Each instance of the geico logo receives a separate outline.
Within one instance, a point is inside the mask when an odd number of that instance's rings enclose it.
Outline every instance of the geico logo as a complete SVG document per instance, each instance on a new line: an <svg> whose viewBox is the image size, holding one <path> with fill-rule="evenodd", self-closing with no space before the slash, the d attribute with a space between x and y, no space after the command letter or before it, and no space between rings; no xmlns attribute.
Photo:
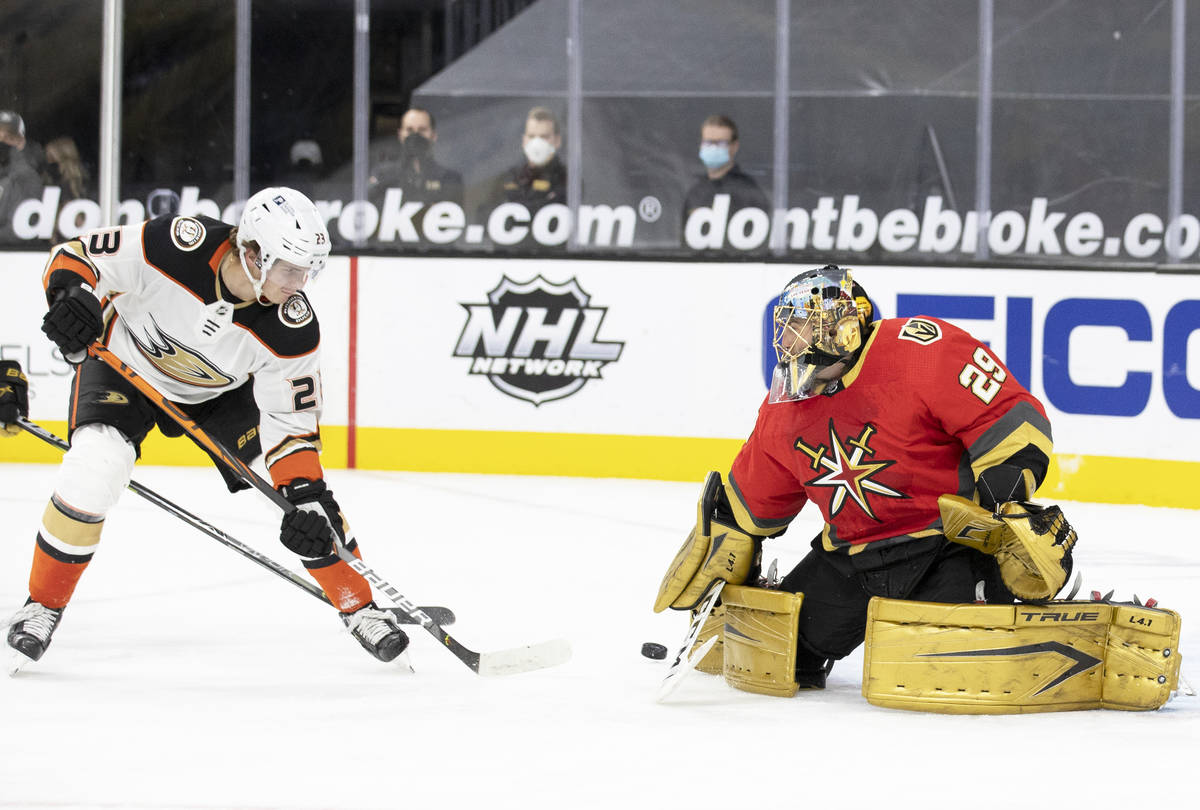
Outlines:
<svg viewBox="0 0 1200 810"><path fill-rule="evenodd" d="M1029 612L1019 611L1026 623L1043 622L1077 622L1082 623L1099 621L1100 612L1082 611L1077 611L1073 613L1048 611Z"/></svg>
<svg viewBox="0 0 1200 810"><path fill-rule="evenodd" d="M1004 333L1004 365L1027 388L1033 376L1034 358L1041 358L1040 381L1045 400L1063 413L1131 417L1142 414L1149 402L1157 373L1144 368L1162 358L1157 374L1166 406L1179 418L1200 419L1200 379L1189 380L1189 341L1190 336L1200 331L1200 300L1182 300L1171 306L1161 324L1156 324L1146 306L1137 299L1068 298L1052 302L1037 301L1039 311L1048 303L1040 330L1034 329L1035 298L1009 297L900 293L896 297L896 317L906 318L921 315L953 320L970 327L970 322L993 323ZM768 388L776 361L772 341L772 297L763 309L763 380ZM1127 346L1118 351L1106 351L1091 340L1097 327L1120 334ZM1086 373L1105 376L1103 380L1078 379ZM1091 372L1072 371L1080 367L1091 367ZM1034 344L1036 335L1041 336L1041 345Z"/></svg>

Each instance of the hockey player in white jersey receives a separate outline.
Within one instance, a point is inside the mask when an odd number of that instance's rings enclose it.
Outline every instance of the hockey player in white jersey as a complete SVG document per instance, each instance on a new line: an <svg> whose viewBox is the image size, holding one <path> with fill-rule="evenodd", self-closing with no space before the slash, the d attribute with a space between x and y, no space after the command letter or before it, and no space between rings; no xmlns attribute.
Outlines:
<svg viewBox="0 0 1200 810"><path fill-rule="evenodd" d="M329 251L329 233L311 200L289 188L267 188L250 197L237 227L206 217L159 217L141 224L93 231L52 249L43 278L49 308L41 328L76 367L69 413L70 444L36 538L27 602L9 624L7 644L34 662L44 654L81 576L97 549L106 516L130 481L142 440L155 424L170 437L183 431L122 376L86 351L96 338L208 432L247 463L262 454L273 484L298 508L284 515L279 536L284 546L298 554L362 646L383 662L397 658L409 643L393 614L375 607L368 582L335 554L334 537L357 556L357 544L324 478L319 458L322 401L318 322L302 287L324 267ZM230 491L248 487L218 463Z"/></svg>

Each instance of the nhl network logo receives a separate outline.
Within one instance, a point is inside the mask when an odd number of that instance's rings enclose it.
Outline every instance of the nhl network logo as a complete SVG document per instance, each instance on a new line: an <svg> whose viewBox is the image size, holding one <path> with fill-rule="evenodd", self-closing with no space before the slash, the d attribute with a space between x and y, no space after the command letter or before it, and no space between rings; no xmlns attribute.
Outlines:
<svg viewBox="0 0 1200 810"><path fill-rule="evenodd" d="M590 298L574 278L562 284L551 284L539 275L526 283L518 283L506 277L488 295L487 303L464 304L468 317L452 356L472 358L469 374L485 375L494 386L504 393L537 405L570 396L581 389L587 381L601 378L602 366L619 358L625 342L598 340L597 335L608 308L588 306Z"/></svg>

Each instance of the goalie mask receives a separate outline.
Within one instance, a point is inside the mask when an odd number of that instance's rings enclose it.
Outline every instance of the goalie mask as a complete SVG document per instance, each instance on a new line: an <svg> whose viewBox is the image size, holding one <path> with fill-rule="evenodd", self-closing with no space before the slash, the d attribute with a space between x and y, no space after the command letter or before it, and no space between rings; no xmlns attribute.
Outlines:
<svg viewBox="0 0 1200 810"><path fill-rule="evenodd" d="M237 238L243 269L254 288L255 296L261 299L262 289L268 274L278 260L307 272L307 279L315 278L324 267L330 251L330 240L324 221L313 203L301 192L285 187L271 187L257 192L247 202L239 222ZM257 248L259 273L257 279L249 266L245 251L247 247Z"/></svg>
<svg viewBox="0 0 1200 810"><path fill-rule="evenodd" d="M854 282L850 272L833 264L798 275L785 286L773 310L773 344L778 358L768 399L770 403L797 401L821 394L844 373L862 347L866 325L871 320L873 308L862 287ZM844 360L842 368L832 368Z"/></svg>

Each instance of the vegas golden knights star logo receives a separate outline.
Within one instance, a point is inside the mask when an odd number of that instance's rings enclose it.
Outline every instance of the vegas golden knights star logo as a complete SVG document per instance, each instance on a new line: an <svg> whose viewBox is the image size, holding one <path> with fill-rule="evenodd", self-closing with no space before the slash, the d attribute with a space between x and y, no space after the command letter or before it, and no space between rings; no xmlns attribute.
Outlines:
<svg viewBox="0 0 1200 810"><path fill-rule="evenodd" d="M837 515L845 505L847 498L852 500L873 520L878 521L868 495L902 499L910 497L873 479L876 475L897 462L893 460L863 461L864 457L873 456L875 452L868 444L876 428L869 423L864 426L860 435L843 441L838 437L832 418L829 422L829 449L824 445L810 447L797 437L794 447L809 456L813 470L825 470L823 474L805 483L805 486L830 487L835 489L830 505L830 517Z"/></svg>
<svg viewBox="0 0 1200 810"><path fill-rule="evenodd" d="M204 388L220 388L231 384L236 380L223 372L199 352L191 349L165 333L151 317L155 334L151 334L149 329L145 330L145 341L139 340L132 330L126 330L141 353L156 369L169 378L188 384Z"/></svg>

